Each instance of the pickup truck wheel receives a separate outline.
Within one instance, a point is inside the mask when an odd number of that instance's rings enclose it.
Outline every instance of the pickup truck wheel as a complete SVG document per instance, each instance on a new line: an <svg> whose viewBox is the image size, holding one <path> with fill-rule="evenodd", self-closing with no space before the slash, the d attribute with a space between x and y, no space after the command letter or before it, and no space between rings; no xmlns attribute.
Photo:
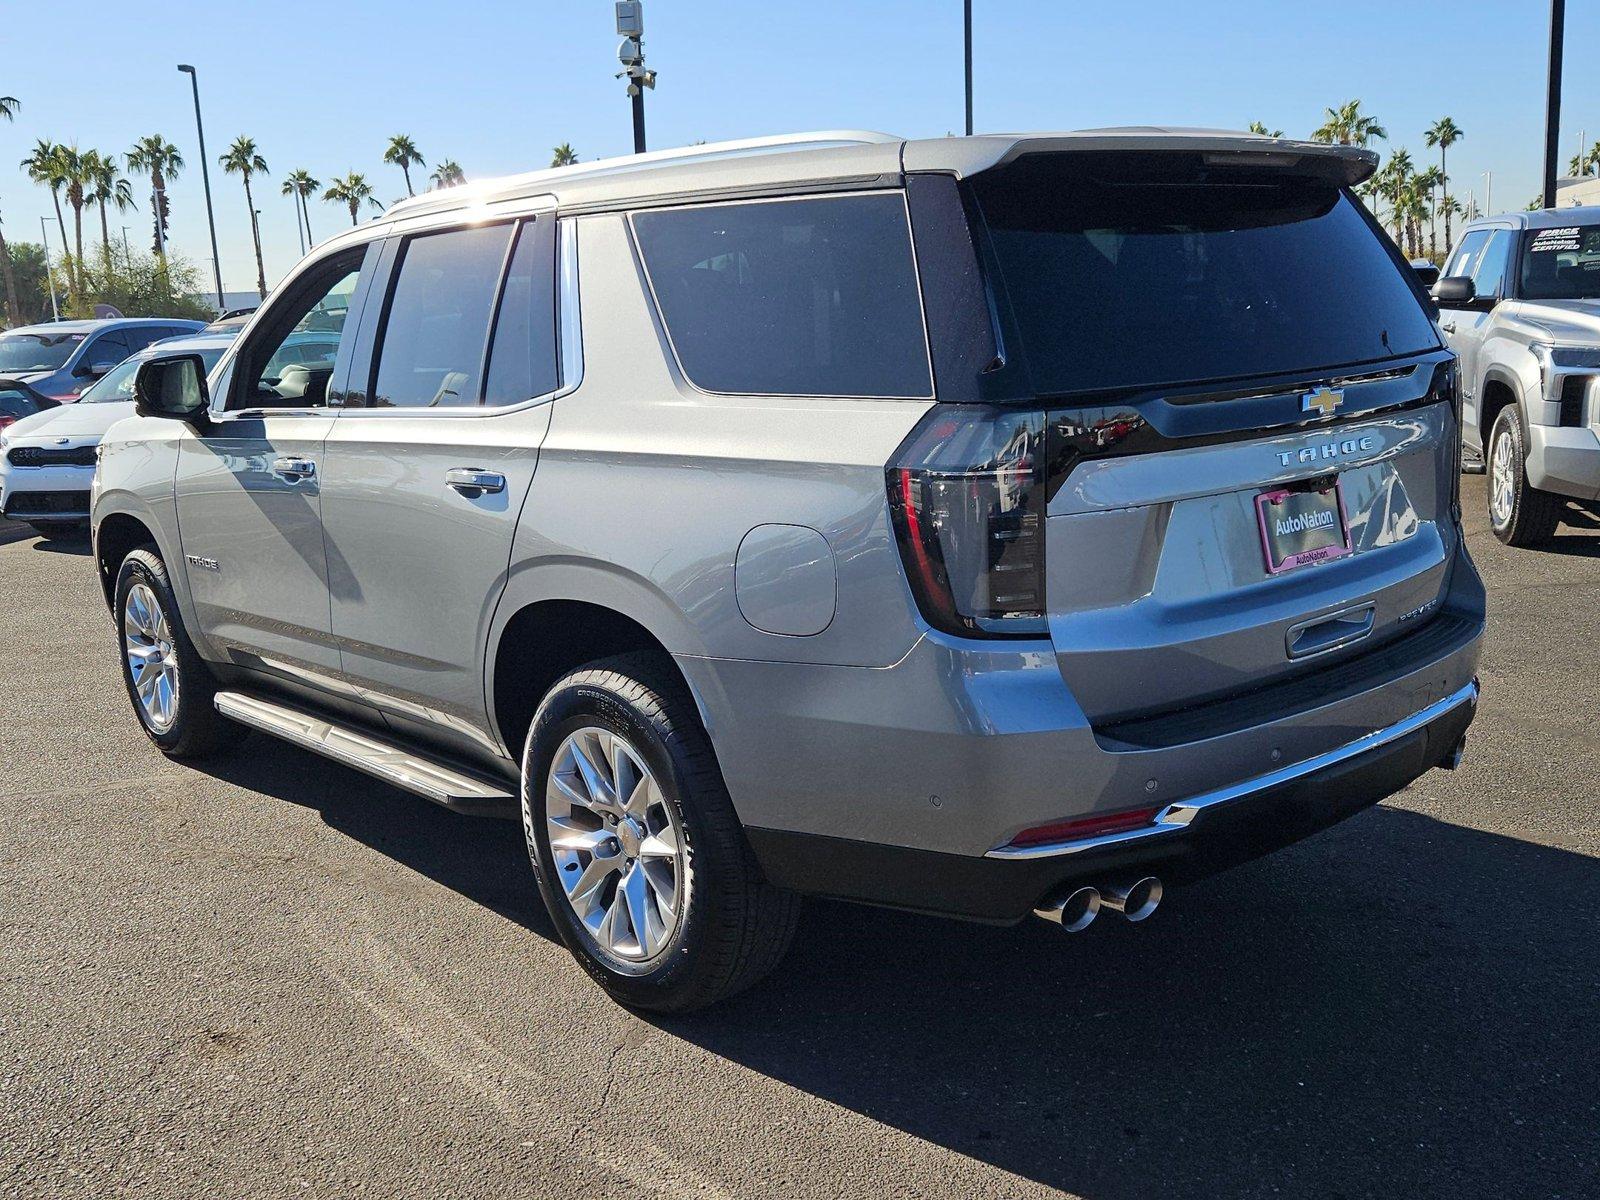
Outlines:
<svg viewBox="0 0 1600 1200"><path fill-rule="evenodd" d="M542 896L563 941L587 972L618 1002L642 1009L677 1013L701 1008L753 984L777 965L792 939L799 898L766 884L754 862L694 705L678 682L649 655L627 655L587 665L557 681L536 711L523 754L522 812L527 845Z"/></svg>
<svg viewBox="0 0 1600 1200"><path fill-rule="evenodd" d="M1488 457L1488 515L1492 531L1499 540L1514 547L1529 547L1546 541L1554 534L1566 505L1559 496L1533 488L1527 479L1526 468L1527 441L1521 416L1516 404L1503 408L1492 427Z"/></svg>
<svg viewBox="0 0 1600 1200"><path fill-rule="evenodd" d="M133 706L148 736L165 753L174 758L200 758L216 750L230 734L237 736L237 730L214 710L215 680L186 633L164 564L153 544L130 551L119 568L114 595L123 679Z"/></svg>

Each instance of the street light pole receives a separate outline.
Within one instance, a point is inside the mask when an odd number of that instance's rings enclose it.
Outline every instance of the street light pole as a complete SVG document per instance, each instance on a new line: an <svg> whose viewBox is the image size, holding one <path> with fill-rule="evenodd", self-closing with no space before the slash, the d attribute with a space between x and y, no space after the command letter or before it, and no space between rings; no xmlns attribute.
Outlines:
<svg viewBox="0 0 1600 1200"><path fill-rule="evenodd" d="M209 184L209 171L205 147L196 69L193 65L179 64L177 70L190 76L192 85L205 195L214 269L218 311L225 310L223 286L220 271L220 257L218 251L211 191Z"/></svg>
<svg viewBox="0 0 1600 1200"><path fill-rule="evenodd" d="M49 253L46 218L41 216L41 232L51 304L53 321L60 319Z"/></svg>
<svg viewBox="0 0 1600 1200"><path fill-rule="evenodd" d="M128 263L131 268L131 251L128 239L128 226L122 226L122 231L124 244L125 256Z"/></svg>
<svg viewBox="0 0 1600 1200"><path fill-rule="evenodd" d="M628 79L626 92L631 101L635 153L644 153L646 149L643 90L655 87L656 73L645 68L642 44L643 25L641 0L618 0L615 7L617 31L623 38L618 50L618 58L624 68L616 77Z"/></svg>
<svg viewBox="0 0 1600 1200"><path fill-rule="evenodd" d="M1543 206L1548 209L1556 207L1556 186L1559 151L1559 126L1563 56L1565 0L1551 0L1549 62L1548 68L1543 189Z"/></svg>
<svg viewBox="0 0 1600 1200"><path fill-rule="evenodd" d="M965 92L965 135L972 136L974 131L973 114L973 65L972 0L964 0L964 70Z"/></svg>

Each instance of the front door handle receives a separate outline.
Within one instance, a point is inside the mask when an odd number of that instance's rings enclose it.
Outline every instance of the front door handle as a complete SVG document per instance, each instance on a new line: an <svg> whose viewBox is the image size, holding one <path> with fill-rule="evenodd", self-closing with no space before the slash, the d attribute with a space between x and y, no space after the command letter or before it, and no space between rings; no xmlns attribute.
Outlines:
<svg viewBox="0 0 1600 1200"><path fill-rule="evenodd" d="M504 475L473 467L449 469L446 474L446 485L468 496L476 496L488 493L498 493L504 491L507 482Z"/></svg>
<svg viewBox="0 0 1600 1200"><path fill-rule="evenodd" d="M271 473L289 482L293 482L316 477L316 465L313 460L290 457L279 457L272 462Z"/></svg>

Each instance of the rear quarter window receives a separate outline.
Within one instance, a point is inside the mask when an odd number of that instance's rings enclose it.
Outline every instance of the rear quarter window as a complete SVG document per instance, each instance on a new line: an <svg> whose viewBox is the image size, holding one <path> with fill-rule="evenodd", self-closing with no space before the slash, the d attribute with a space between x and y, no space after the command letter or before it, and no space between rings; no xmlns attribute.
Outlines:
<svg viewBox="0 0 1600 1200"><path fill-rule="evenodd" d="M687 378L700 389L719 393L924 398L933 392L925 332L904 198L897 192L716 205L635 213L631 218L637 241L673 349Z"/></svg>

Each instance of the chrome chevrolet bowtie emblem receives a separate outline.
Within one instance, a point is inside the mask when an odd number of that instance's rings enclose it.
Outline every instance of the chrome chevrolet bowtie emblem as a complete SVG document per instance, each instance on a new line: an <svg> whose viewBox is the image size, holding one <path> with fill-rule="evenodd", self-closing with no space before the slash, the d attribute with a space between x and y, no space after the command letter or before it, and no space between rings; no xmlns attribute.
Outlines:
<svg viewBox="0 0 1600 1200"><path fill-rule="evenodd" d="M1322 416L1330 416L1343 402L1343 390L1320 387L1305 394L1302 399L1302 410L1308 412L1314 411Z"/></svg>

